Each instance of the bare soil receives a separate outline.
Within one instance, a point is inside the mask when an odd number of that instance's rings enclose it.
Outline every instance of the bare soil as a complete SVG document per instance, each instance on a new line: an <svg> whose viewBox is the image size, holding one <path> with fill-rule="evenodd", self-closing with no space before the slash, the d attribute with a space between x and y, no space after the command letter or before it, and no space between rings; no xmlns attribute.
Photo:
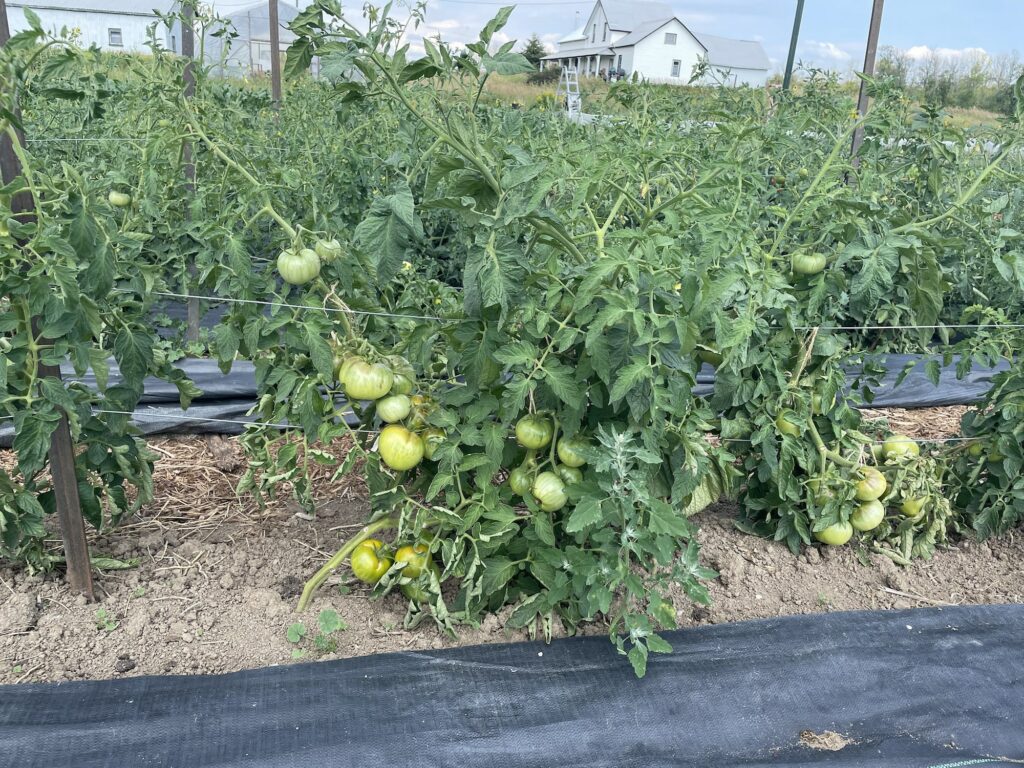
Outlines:
<svg viewBox="0 0 1024 768"><path fill-rule="evenodd" d="M479 628L463 627L457 642L442 635L428 618L413 630L403 628L407 602L396 594L372 603L366 589L341 572L321 588L307 613L294 613L303 583L363 520L368 510L358 485L324 486L334 500L322 505L316 521L301 520L287 501L261 508L231 492L243 465L234 441L195 437L155 442L166 461L157 463L157 499L134 521L92 541L93 554L139 561L132 569L104 571L96 577L99 602L91 604L69 592L59 574L35 575L0 567L0 683L97 679L128 675L217 673L310 660L524 639L523 634L505 630L501 616L488 617ZM681 592L674 597L680 626L842 610L907 608L920 606L1024 602L1024 536L1018 534L987 543L965 542L905 569L880 556L864 566L852 549L813 547L796 556L782 545L744 535L732 526L733 510L720 504L698 516L704 559L722 575L710 585L711 606L694 606ZM334 609L347 626L329 636L338 646L328 652L315 646L318 614L325 609ZM298 643L288 642L288 628L300 621L308 631ZM603 626L590 626L586 633L603 633Z"/></svg>

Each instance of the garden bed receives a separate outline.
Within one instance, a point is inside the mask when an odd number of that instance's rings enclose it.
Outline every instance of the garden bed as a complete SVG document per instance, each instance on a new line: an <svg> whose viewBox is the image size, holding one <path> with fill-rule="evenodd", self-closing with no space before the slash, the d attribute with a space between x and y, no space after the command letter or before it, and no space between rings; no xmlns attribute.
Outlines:
<svg viewBox="0 0 1024 768"><path fill-rule="evenodd" d="M205 674L318 659L523 639L523 632L507 632L500 617L488 617L479 628L462 627L458 641L442 636L429 619L413 630L403 629L406 601L397 594L375 603L366 599L367 589L342 570L317 593L309 612L294 613L302 583L366 517L368 507L359 483L317 481L318 496L325 500L315 521L303 520L288 500L262 507L232 492L245 463L234 440L192 437L152 441L161 458L156 466L157 498L140 517L93 542L93 555L139 561L131 569L104 571L97 579L98 603L90 604L69 592L60 576L32 576L6 568L0 570L0 683L56 681L148 674ZM1024 602L1019 564L1024 561L1024 536L1014 535L984 543L962 540L952 549L905 569L878 555L862 564L853 548L814 547L797 556L780 544L747 536L733 527L734 510L722 503L699 515L704 560L722 573L710 587L712 606L697 607L680 593L674 599L680 626L829 611ZM913 435L937 438L953 434L961 408L880 413ZM330 633L321 649L314 644L320 611L334 609L346 627ZM297 643L289 641L289 628L300 621L308 632ZM587 634L603 633L603 626L588 626Z"/></svg>

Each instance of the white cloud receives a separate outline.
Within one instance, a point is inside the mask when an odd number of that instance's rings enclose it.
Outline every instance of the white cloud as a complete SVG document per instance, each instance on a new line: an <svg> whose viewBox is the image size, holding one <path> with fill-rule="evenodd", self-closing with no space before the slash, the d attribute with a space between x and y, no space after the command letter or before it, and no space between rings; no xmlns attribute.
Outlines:
<svg viewBox="0 0 1024 768"><path fill-rule="evenodd" d="M906 55L911 59L919 61L929 58L933 55L946 59L975 58L988 58L989 54L985 49L976 47L969 47L961 49L945 48L941 47L937 48L932 48L926 45L917 45L906 50Z"/></svg>
<svg viewBox="0 0 1024 768"><path fill-rule="evenodd" d="M853 55L831 42L808 41L800 45L802 56L818 63L830 63L844 65L853 61Z"/></svg>

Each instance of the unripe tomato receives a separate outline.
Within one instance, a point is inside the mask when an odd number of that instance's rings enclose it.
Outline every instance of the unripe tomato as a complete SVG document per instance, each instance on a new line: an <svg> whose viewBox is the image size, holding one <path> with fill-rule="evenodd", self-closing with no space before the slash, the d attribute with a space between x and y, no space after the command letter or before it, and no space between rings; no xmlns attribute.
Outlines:
<svg viewBox="0 0 1024 768"><path fill-rule="evenodd" d="M999 463L1005 460L1005 455L997 448L993 447L988 451L987 456L987 461L994 463Z"/></svg>
<svg viewBox="0 0 1024 768"><path fill-rule="evenodd" d="M820 394L814 393L812 396L812 413L815 415L821 415L823 412L823 401ZM829 405L825 408L825 412L829 411L836 405L836 397L833 396Z"/></svg>
<svg viewBox="0 0 1024 768"><path fill-rule="evenodd" d="M871 445L871 452L873 457L876 462L882 462L884 459L884 453L882 444L876 442Z"/></svg>
<svg viewBox="0 0 1024 768"><path fill-rule="evenodd" d="M278 271L284 281L294 285L303 285L315 279L319 274L321 265L320 260L315 251L306 248L296 251L293 247L280 252L277 262Z"/></svg>
<svg viewBox="0 0 1024 768"><path fill-rule="evenodd" d="M855 498L860 501L873 501L880 498L885 492L887 488L887 481L884 475L879 471L872 467L860 467L861 479L856 482L855 487Z"/></svg>
<svg viewBox="0 0 1024 768"><path fill-rule="evenodd" d="M796 437L801 436L801 428L789 418L793 415L791 411L785 410L776 415L775 424L777 429L781 434Z"/></svg>
<svg viewBox="0 0 1024 768"><path fill-rule="evenodd" d="M339 359L337 356L335 359L335 370L336 380L339 382L343 382L348 371L356 362L365 362L362 358L354 356L350 356Z"/></svg>
<svg viewBox="0 0 1024 768"><path fill-rule="evenodd" d="M537 450L544 448L549 444L553 436L553 426L550 420L543 416L530 414L521 418L515 426L515 433L518 443L526 448Z"/></svg>
<svg viewBox="0 0 1024 768"><path fill-rule="evenodd" d="M398 424L390 424L381 431L378 442L378 451L385 464L396 471L404 471L414 468L422 461L424 454L424 443L420 437L403 426Z"/></svg>
<svg viewBox="0 0 1024 768"><path fill-rule="evenodd" d="M561 509L567 502L564 483L558 475L550 471L545 471L538 475L532 486L532 493L544 511L551 512Z"/></svg>
<svg viewBox="0 0 1024 768"><path fill-rule="evenodd" d="M575 468L583 466L586 462L585 458L581 455L580 450L588 447L588 441L578 435L571 438L560 440L557 444L556 451L561 463L570 468Z"/></svg>
<svg viewBox="0 0 1024 768"><path fill-rule="evenodd" d="M429 460L433 460L437 447L445 440L445 435L444 431L438 428L430 427L419 434L424 444L424 457Z"/></svg>
<svg viewBox="0 0 1024 768"><path fill-rule="evenodd" d="M361 400L376 400L385 396L391 388L393 381L393 375L390 369L380 364L370 364L363 360L356 360L345 372L341 382L349 399L354 401Z"/></svg>
<svg viewBox="0 0 1024 768"><path fill-rule="evenodd" d="M892 435L883 441L883 455L886 459L897 456L911 456L915 457L920 455L920 448L916 442L910 438L902 435Z"/></svg>
<svg viewBox="0 0 1024 768"><path fill-rule="evenodd" d="M973 441L969 446L967 450L970 456L974 457L978 457L982 456L985 452L983 444L979 441Z"/></svg>
<svg viewBox="0 0 1024 768"><path fill-rule="evenodd" d="M816 503L823 507L834 495L832 489L821 478L815 477L808 482L808 486Z"/></svg>
<svg viewBox="0 0 1024 768"><path fill-rule="evenodd" d="M915 518L920 516L923 512L927 497L905 498L900 506L900 510L903 515L908 518Z"/></svg>
<svg viewBox="0 0 1024 768"><path fill-rule="evenodd" d="M525 496L532 489L533 480L530 472L522 467L518 467L513 469L509 476L508 481L509 486L514 493L521 496Z"/></svg>
<svg viewBox="0 0 1024 768"><path fill-rule="evenodd" d="M114 190L111 190L108 194L108 201L113 207L122 208L129 206L132 199L129 194Z"/></svg>
<svg viewBox="0 0 1024 768"><path fill-rule="evenodd" d="M573 485L581 483L583 479L583 475L580 469L564 465L560 465L557 470L557 473L566 485Z"/></svg>
<svg viewBox="0 0 1024 768"><path fill-rule="evenodd" d="M421 585L424 579L419 579L400 586L400 590L405 597L414 602L419 603L427 602L430 598L430 593L425 585ZM436 578L440 579L440 569L431 559L426 567L434 574Z"/></svg>
<svg viewBox="0 0 1024 768"><path fill-rule="evenodd" d="M826 255L818 253L798 253L793 255L792 260L792 272L799 275L814 275L823 271L826 265Z"/></svg>
<svg viewBox="0 0 1024 768"><path fill-rule="evenodd" d="M353 551L350 556L350 567L356 578L368 584L376 584L391 567L391 561L380 553L384 543L375 539L367 539L360 543Z"/></svg>
<svg viewBox="0 0 1024 768"><path fill-rule="evenodd" d="M411 411L411 402L409 397L405 395L390 395L377 401L376 406L377 413L384 422L391 423L395 423L401 421L407 417Z"/></svg>
<svg viewBox="0 0 1024 768"><path fill-rule="evenodd" d="M395 373L390 393L396 395L409 395L413 392L414 386L413 380L401 373Z"/></svg>
<svg viewBox="0 0 1024 768"><path fill-rule="evenodd" d="M869 531L878 527L884 518L885 514L885 509L880 501L874 500L862 504L855 510L851 516L850 522L855 529L859 531Z"/></svg>
<svg viewBox="0 0 1024 768"><path fill-rule="evenodd" d="M313 249L323 264L331 263L337 259L341 254L342 250L341 245L336 239L322 240L317 239Z"/></svg>
<svg viewBox="0 0 1024 768"><path fill-rule="evenodd" d="M844 522L840 521L820 531L815 531L813 535L819 541L828 545L835 546L840 546L845 544L852 538L853 532L853 527L850 522Z"/></svg>
<svg viewBox="0 0 1024 768"><path fill-rule="evenodd" d="M410 578L417 578L426 569L429 556L429 550L425 545L419 544L408 546L399 547L395 554L395 562L400 565L403 565L402 576Z"/></svg>

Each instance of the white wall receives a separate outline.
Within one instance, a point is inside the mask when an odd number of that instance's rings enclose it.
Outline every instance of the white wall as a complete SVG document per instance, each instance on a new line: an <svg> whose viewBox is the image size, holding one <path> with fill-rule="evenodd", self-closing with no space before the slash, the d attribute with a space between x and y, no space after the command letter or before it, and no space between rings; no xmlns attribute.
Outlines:
<svg viewBox="0 0 1024 768"><path fill-rule="evenodd" d="M606 29L607 25L607 20L603 8L600 3L596 3L594 8L584 28L584 32L587 45L607 44L611 42L613 35L611 31Z"/></svg>
<svg viewBox="0 0 1024 768"><path fill-rule="evenodd" d="M66 27L69 31L78 28L81 32L78 42L83 48L94 44L107 51L147 51L147 27L157 21L155 16L136 16L124 14L49 9L34 7L34 11L47 31L59 34L61 29ZM23 8L13 4L8 4L8 18L12 34L28 29ZM171 47L171 33L160 23L157 28L157 37L167 49ZM109 32L111 28L121 29L122 47L109 46ZM179 34L175 36L176 49L180 52L181 43Z"/></svg>
<svg viewBox="0 0 1024 768"><path fill-rule="evenodd" d="M644 79L655 82L669 82L686 84L698 59L705 54L704 49L678 20L672 20L633 47L632 66L623 66L630 75L635 71ZM676 33L676 45L668 45L664 43L666 33ZM672 77L672 60L679 60L681 64L678 77Z"/></svg>

